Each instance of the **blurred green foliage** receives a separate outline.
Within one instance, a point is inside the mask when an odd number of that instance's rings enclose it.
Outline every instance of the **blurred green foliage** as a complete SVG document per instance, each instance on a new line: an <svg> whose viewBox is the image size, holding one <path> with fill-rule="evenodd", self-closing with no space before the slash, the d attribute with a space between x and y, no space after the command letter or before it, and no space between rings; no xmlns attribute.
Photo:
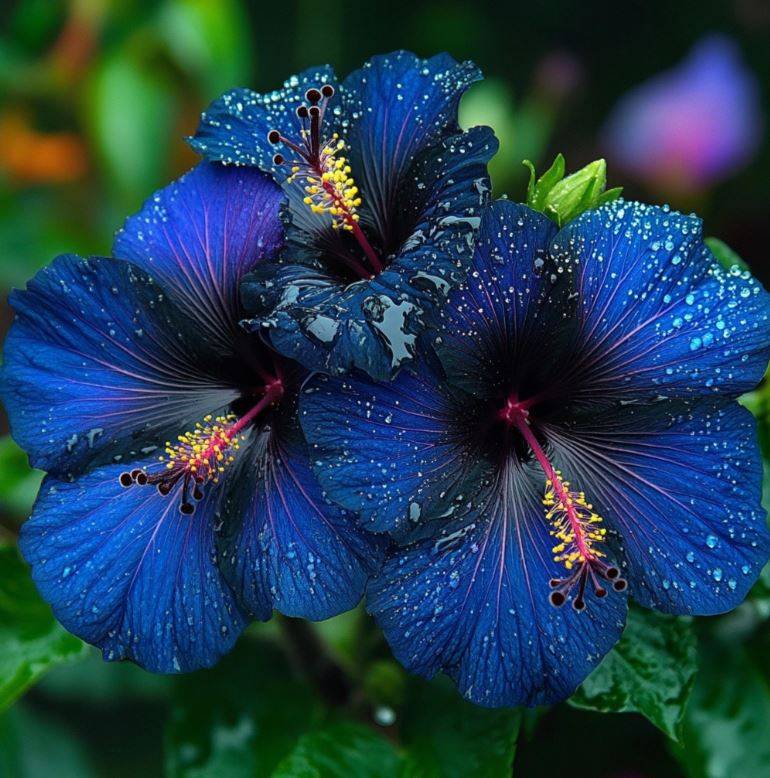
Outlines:
<svg viewBox="0 0 770 778"><path fill-rule="evenodd" d="M86 654L87 648L83 642L67 632L56 622L50 609L39 597L15 544L0 545L0 631L0 713L9 706L51 666L75 660Z"/></svg>
<svg viewBox="0 0 770 778"><path fill-rule="evenodd" d="M728 616L692 622L634 611L625 637L571 701L547 711L491 711L472 707L440 679L430 684L407 676L394 661L370 621L359 609L298 634L282 621L253 627L219 667L181 678L156 677L129 665L110 665L59 627L39 597L13 543L41 479L7 435L0 444L0 711L33 685L27 695L0 715L0 776L13 778L167 776L178 778L238 778L248 776L406 776L410 778L478 776L542 775L567 771L577 778L629 774L654 778L760 778L770 774L770 574L767 570L745 604ZM755 0L662 2L618 2L505 4L448 0L414 3L398 0L379 6L336 0L268 4L238 0L7 0L0 7L0 288L19 286L58 253L108 254L113 232L157 188L196 162L182 138L194 131L199 113L217 94L236 84L270 90L301 68L329 60L342 75L373 54L406 46L426 56L441 50L477 61L489 76L462 101L462 123L493 125L502 145L491 167L496 193L526 198L526 158L540 171L560 151L575 170L603 156L598 133L609 108L629 87L678 61L697 38L716 29L731 34L770 95L770 10ZM766 246L770 245L770 148L765 144L753 164L724 183L671 206L703 214L712 250L725 265L744 261L767 283L770 277ZM766 383L744 400L757 417L764 456L770 458L770 383ZM623 183L625 196L661 199L634 180L620 180L609 162L610 187ZM349 685L332 693L317 675L333 666ZM296 643L306 640L320 657L312 667L297 661ZM1 322L7 328L12 313L3 303ZM639 712L609 717L601 711Z"/></svg>

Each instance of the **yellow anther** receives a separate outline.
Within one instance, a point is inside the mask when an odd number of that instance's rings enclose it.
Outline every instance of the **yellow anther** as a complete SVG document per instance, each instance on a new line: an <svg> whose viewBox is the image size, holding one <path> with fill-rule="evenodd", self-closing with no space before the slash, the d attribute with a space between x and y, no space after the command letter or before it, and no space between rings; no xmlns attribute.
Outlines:
<svg viewBox="0 0 770 778"><path fill-rule="evenodd" d="M165 467L170 470L181 466L189 472L197 475L207 481L214 481L215 474L224 470L217 463L224 461L229 463L235 460L232 456L225 456L224 452L230 449L238 450L239 444L239 437L231 431L238 417L233 414L214 417L210 415L205 416L202 422L197 422L191 431L178 436L178 443L174 445L167 442L165 449L166 456L159 457L160 461L165 463Z"/></svg>
<svg viewBox="0 0 770 778"><path fill-rule="evenodd" d="M300 166L296 165L291 167L292 174L287 181L291 182L297 180L302 183L305 196L302 201L316 214L327 214L332 217L332 228L353 231L353 223L360 221L356 210L362 203L358 189L351 175L352 171L347 159L339 153L345 149L345 142L335 134L320 150L317 164Z"/></svg>
<svg viewBox="0 0 770 778"><path fill-rule="evenodd" d="M552 549L555 562L564 564L567 570L571 570L578 563L583 563L606 555L594 545L605 540L607 531L605 527L597 527L603 520L586 500L584 492L569 491L569 481L561 481L561 473L554 471L556 480L547 480L543 503L546 508L546 517L552 524L551 534L558 542Z"/></svg>

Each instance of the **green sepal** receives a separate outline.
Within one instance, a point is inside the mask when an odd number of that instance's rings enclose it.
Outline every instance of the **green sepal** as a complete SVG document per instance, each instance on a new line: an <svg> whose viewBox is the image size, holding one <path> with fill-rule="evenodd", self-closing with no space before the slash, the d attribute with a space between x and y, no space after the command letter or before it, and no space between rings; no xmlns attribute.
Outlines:
<svg viewBox="0 0 770 778"><path fill-rule="evenodd" d="M555 185L563 179L566 168L565 158L558 153L551 166L541 177L537 178L534 165L530 160L526 160L522 163L530 170L530 178L527 190L527 204L535 210L544 211L547 203L547 197Z"/></svg>
<svg viewBox="0 0 770 778"><path fill-rule="evenodd" d="M622 191L621 186L606 190L607 173L605 159L598 159L565 178L566 163L563 155L558 154L551 166L543 175L537 178L535 168L531 161L525 160L523 164L530 170L530 178L527 189L527 205L533 209L544 213L560 227L587 210L595 208L618 198Z"/></svg>

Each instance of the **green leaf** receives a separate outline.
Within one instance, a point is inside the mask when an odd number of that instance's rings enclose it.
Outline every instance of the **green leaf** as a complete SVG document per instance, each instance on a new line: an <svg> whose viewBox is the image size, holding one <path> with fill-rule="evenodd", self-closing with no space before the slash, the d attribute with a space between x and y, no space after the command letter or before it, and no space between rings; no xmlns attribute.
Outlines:
<svg viewBox="0 0 770 778"><path fill-rule="evenodd" d="M0 775L4 778L54 778L96 778L97 772L91 765L87 751L72 731L54 717L45 715L31 706L20 703L0 716Z"/></svg>
<svg viewBox="0 0 770 778"><path fill-rule="evenodd" d="M622 189L618 187L605 191L607 174L605 159L598 159L565 178L565 160L559 153L549 169L537 180L534 166L528 159L523 163L530 169L530 179L527 190L527 206L544 213L561 227L568 222L587 210L596 208L620 196Z"/></svg>
<svg viewBox="0 0 770 778"><path fill-rule="evenodd" d="M628 623L620 641L577 691L568 702L575 707L602 712L639 712L668 736L677 741L681 739L683 718L697 669L695 636L688 620L633 608L629 613Z"/></svg>
<svg viewBox="0 0 770 778"><path fill-rule="evenodd" d="M715 237L706 237L704 242L719 263L726 269L730 269L736 266L742 270L749 270L749 266L737 253L721 240Z"/></svg>
<svg viewBox="0 0 770 778"><path fill-rule="evenodd" d="M272 778L397 778L401 765L401 758L392 744L382 736L365 725L349 722L336 722L302 736L290 755L286 757L272 774Z"/></svg>
<svg viewBox="0 0 770 778"><path fill-rule="evenodd" d="M701 656L702 670L699 674L685 718L683 746L675 748L674 752L689 778L757 778L770 775L770 693L766 653L757 658L740 646L729 650L723 649Z"/></svg>
<svg viewBox="0 0 770 778"><path fill-rule="evenodd" d="M169 778L208 778L215 775L224 778L252 778L269 775L283 757L291 751L297 741L319 718L322 707L309 689L293 675L285 655L277 644L247 635L240 641L235 650L214 668L193 673L176 679L170 722L166 735L166 765Z"/></svg>
<svg viewBox="0 0 770 778"><path fill-rule="evenodd" d="M43 476L42 472L30 468L26 454L9 436L2 436L0 440L0 507L17 516L24 517L29 514Z"/></svg>
<svg viewBox="0 0 770 778"><path fill-rule="evenodd" d="M241 4L233 0L219 0L215 3L205 0L169 0L161 6L158 18L157 27L176 62L200 84L204 92L210 99L233 87L241 85L249 79L253 56L248 33L249 27Z"/></svg>
<svg viewBox="0 0 770 778"><path fill-rule="evenodd" d="M141 29L132 40L105 60L94 73L86 97L86 117L91 138L101 158L101 162L117 192L128 207L134 208L167 178L172 143L177 133L174 125L176 113L175 91L150 59L154 41Z"/></svg>
<svg viewBox="0 0 770 778"><path fill-rule="evenodd" d="M0 662L0 711L5 709L50 668L62 663L85 657L88 650L86 644L63 629L54 618L49 606L40 598L35 588L28 568L21 558L14 545L0 545Z"/></svg>
<svg viewBox="0 0 770 778"><path fill-rule="evenodd" d="M408 693L401 726L401 735L406 754L402 778L503 778L511 775L517 740L522 718L520 709L494 709L480 708L463 699L446 678L439 678L430 683L413 679Z"/></svg>

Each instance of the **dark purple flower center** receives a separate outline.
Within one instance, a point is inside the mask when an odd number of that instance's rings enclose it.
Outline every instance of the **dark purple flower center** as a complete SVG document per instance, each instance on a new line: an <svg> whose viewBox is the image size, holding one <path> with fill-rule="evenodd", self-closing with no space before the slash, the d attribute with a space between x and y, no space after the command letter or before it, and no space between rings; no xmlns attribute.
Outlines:
<svg viewBox="0 0 770 778"><path fill-rule="evenodd" d="M217 416L207 415L191 430L181 433L175 442L166 441L164 454L159 457L159 472L148 472L144 468L120 473L119 482L124 487L153 485L162 496L168 496L177 484L181 485L179 510L182 514L191 515L195 512L195 503L203 499L205 485L218 484L227 467L235 461L244 431L263 420L269 412L279 406L286 392L287 384L282 369L275 363L274 374L261 373L262 385L240 397L226 414Z"/></svg>

